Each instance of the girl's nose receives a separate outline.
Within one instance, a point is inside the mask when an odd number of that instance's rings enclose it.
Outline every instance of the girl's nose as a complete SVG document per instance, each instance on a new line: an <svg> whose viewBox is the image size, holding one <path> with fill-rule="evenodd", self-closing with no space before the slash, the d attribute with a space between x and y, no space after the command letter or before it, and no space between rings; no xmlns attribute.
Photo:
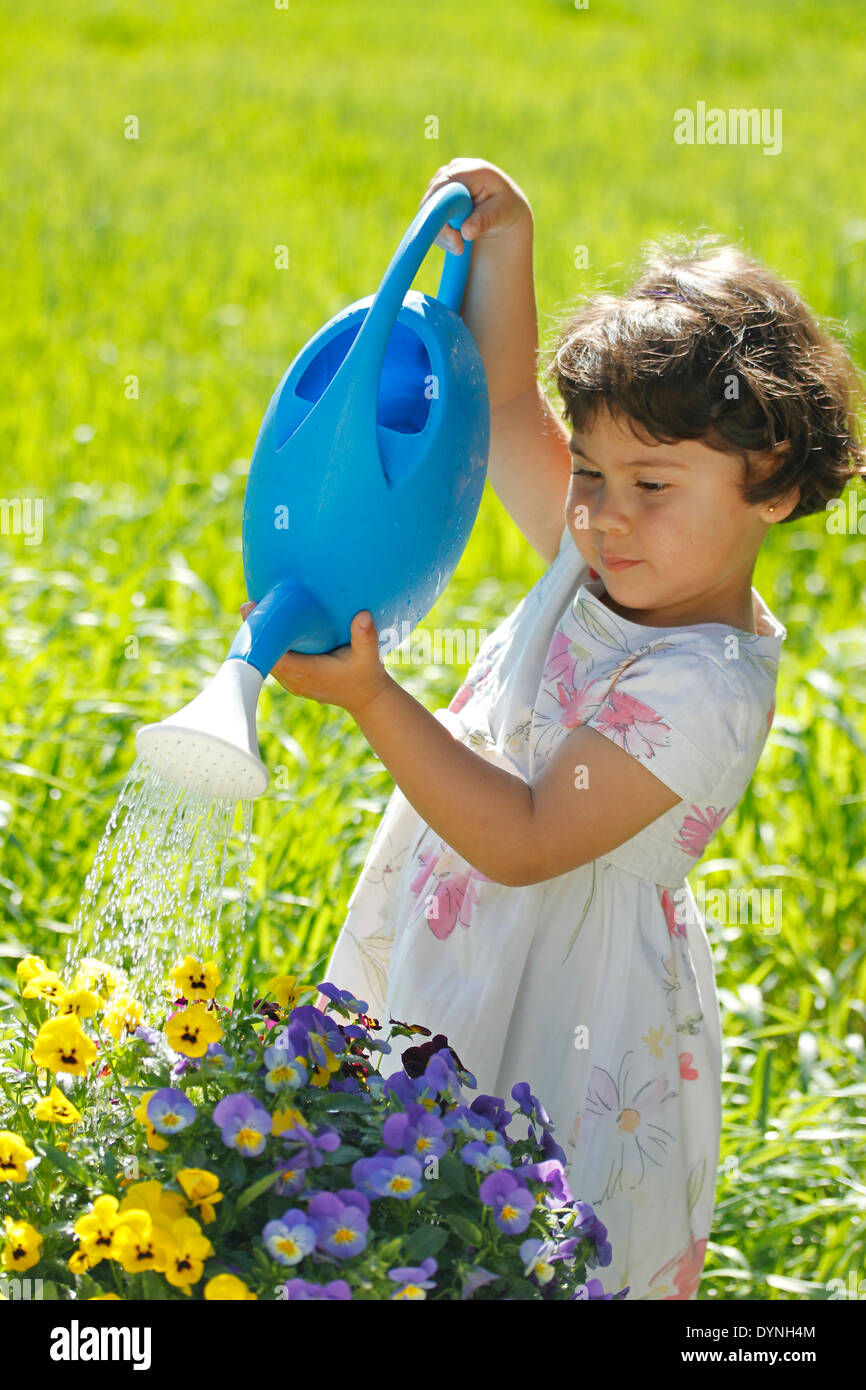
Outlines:
<svg viewBox="0 0 866 1390"><path fill-rule="evenodd" d="M603 533L627 534L631 528L625 509L609 495L603 496L598 494L590 501L589 514L589 526Z"/></svg>

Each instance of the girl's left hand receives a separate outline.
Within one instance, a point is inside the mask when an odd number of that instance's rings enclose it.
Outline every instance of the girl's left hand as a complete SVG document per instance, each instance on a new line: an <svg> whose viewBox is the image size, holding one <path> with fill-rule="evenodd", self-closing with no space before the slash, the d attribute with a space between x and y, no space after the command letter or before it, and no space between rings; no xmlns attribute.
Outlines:
<svg viewBox="0 0 866 1390"><path fill-rule="evenodd" d="M351 621L350 643L321 654L307 654L288 651L275 663L271 673L288 692L324 703L341 706L354 716L375 698L392 680L380 659L378 635L369 610L360 610ZM243 616L247 618L257 604L247 601L240 605ZM368 627L362 626L365 618L369 623Z"/></svg>

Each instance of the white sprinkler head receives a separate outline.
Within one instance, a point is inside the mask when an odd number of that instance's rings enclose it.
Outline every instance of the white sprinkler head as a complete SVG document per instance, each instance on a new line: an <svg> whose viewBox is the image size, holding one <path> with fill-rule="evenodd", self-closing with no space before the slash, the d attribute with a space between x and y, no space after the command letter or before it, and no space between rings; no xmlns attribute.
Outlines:
<svg viewBox="0 0 866 1390"><path fill-rule="evenodd" d="M204 791L215 798L250 799L261 795L267 787L269 775L259 756L255 717L258 698L263 682L262 674L246 660L232 658L225 661L203 691L178 712L162 721L144 726L135 734L136 753L163 777L178 785Z"/></svg>

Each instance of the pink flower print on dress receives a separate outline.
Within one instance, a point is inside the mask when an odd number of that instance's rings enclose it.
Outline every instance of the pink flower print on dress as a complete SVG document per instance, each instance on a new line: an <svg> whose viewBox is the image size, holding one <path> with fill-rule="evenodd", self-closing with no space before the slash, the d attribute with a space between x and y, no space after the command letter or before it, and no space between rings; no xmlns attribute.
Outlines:
<svg viewBox="0 0 866 1390"><path fill-rule="evenodd" d="M478 654L472 669L466 679L455 694L448 708L457 714L471 698L473 694L482 690L489 680L494 664L494 658L504 645L507 638L503 637L490 645L484 644Z"/></svg>
<svg viewBox="0 0 866 1390"><path fill-rule="evenodd" d="M699 1074L698 1070L691 1065L693 1058L693 1054L689 1052L681 1052L678 1056L680 1071L680 1075L683 1080L693 1080L698 1078Z"/></svg>
<svg viewBox="0 0 866 1390"><path fill-rule="evenodd" d="M471 698L473 691L473 687L470 683L466 682L461 685L448 706L449 710L458 713Z"/></svg>
<svg viewBox="0 0 866 1390"><path fill-rule="evenodd" d="M439 856L437 850L431 850L416 856L422 867L410 885L410 892L414 896L420 892L432 872L433 867Z"/></svg>
<svg viewBox="0 0 866 1390"><path fill-rule="evenodd" d="M550 645L543 673L543 682L550 683L563 679L569 686L573 684L574 670L576 663L570 640L561 629L557 628L554 632Z"/></svg>
<svg viewBox="0 0 866 1390"><path fill-rule="evenodd" d="M668 890L664 889L661 895L661 902L670 937L679 936L685 938L687 934L685 924L677 921L675 906Z"/></svg>
<svg viewBox="0 0 866 1390"><path fill-rule="evenodd" d="M692 804L691 810L695 815L687 814L681 827L679 836L675 843L688 854L697 859L701 857L708 843L726 817L730 808L724 807L717 811L712 805L704 810Z"/></svg>
<svg viewBox="0 0 866 1390"><path fill-rule="evenodd" d="M665 724L657 712L644 703L624 693L613 689L596 716L597 723L601 730L611 730L615 742L632 755L654 757L654 747L664 747L668 745L669 726Z"/></svg>
<svg viewBox="0 0 866 1390"><path fill-rule="evenodd" d="M707 1238L696 1240L692 1237L685 1249L657 1271L652 1277L651 1284L674 1270L672 1281L678 1291L667 1295L663 1301L674 1301L689 1300L692 1294L698 1287L704 1262Z"/></svg>
<svg viewBox="0 0 866 1390"><path fill-rule="evenodd" d="M448 707L453 712L458 713L465 706L475 693L482 691L490 678L491 669L487 669L480 675L476 675L473 680L468 680L459 688Z"/></svg>
<svg viewBox="0 0 866 1390"><path fill-rule="evenodd" d="M425 893L424 913L429 928L438 939L445 939L451 934L458 923L465 928L469 927L473 908L478 900L477 880L493 881L473 868L465 873L446 873L439 877L432 892ZM433 865L441 856L433 851L418 857L422 860L423 867L410 886L410 892L414 895L421 893L431 874Z"/></svg>
<svg viewBox="0 0 866 1390"><path fill-rule="evenodd" d="M574 729L586 722L599 703L598 698L590 694L591 688L597 682L593 679L576 690L565 688L561 682L557 687L557 697L561 710L558 722L565 728Z"/></svg>

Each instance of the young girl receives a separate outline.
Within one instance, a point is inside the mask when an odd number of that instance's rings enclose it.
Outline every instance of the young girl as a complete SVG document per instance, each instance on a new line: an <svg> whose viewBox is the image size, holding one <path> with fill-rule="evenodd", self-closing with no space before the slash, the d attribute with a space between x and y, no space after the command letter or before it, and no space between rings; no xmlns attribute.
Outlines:
<svg viewBox="0 0 866 1390"><path fill-rule="evenodd" d="M521 190L496 165L457 159L436 173L424 197L454 178L468 186L476 208L458 233L447 227L438 241L460 252L463 238L476 241L462 314L483 355L491 399L490 483L549 569L486 641L448 708L427 712L384 669L369 612L355 615L350 645L319 657L288 653L272 672L289 691L349 710L396 784L354 891L324 978L355 993L384 1024L391 1017L443 1032L482 1092L510 1100L513 1085L527 1080L554 1121L574 1197L590 1202L608 1230L613 1263L595 1271L609 1294L629 1285L628 1299L695 1298L712 1223L721 1121L721 1037L719 1009L705 924L686 877L746 791L771 726L783 628L751 585L756 557L771 525L822 511L853 474L866 472L851 405L860 382L841 346L823 333L794 291L733 246L704 244L679 255L656 245L633 286L619 297L599 293L562 326L550 370L565 404L567 430L536 383L537 326L532 273L532 213ZM392 1063L416 1040L394 1040Z"/></svg>

